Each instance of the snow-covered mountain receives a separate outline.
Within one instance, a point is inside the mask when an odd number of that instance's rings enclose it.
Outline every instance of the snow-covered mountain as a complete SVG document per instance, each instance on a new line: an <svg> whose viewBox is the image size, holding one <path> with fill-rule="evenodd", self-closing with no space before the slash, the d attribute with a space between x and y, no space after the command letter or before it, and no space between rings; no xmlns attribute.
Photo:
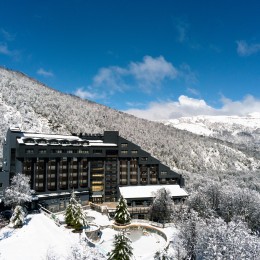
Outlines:
<svg viewBox="0 0 260 260"><path fill-rule="evenodd" d="M122 136L138 144L157 158L177 171L185 170L189 172L207 172L222 171L226 172L247 171L254 171L260 169L260 162L256 155L248 150L244 150L231 143L215 139L215 138L202 136L159 123L137 118L133 116L87 100L83 100L78 97L56 91L21 73L0 68L0 142L2 143L7 130L10 125L18 125L24 130L52 133L103 133L104 130L118 130ZM1 150L0 159L2 156L2 148ZM256 128L256 133L260 130Z"/></svg>
<svg viewBox="0 0 260 260"><path fill-rule="evenodd" d="M174 119L162 122L165 124L182 130L186 130L195 134L212 137L225 141L241 145L244 147L259 150L260 144L260 113L256 112L248 115L247 117L231 116L205 116L183 117L178 119Z"/></svg>

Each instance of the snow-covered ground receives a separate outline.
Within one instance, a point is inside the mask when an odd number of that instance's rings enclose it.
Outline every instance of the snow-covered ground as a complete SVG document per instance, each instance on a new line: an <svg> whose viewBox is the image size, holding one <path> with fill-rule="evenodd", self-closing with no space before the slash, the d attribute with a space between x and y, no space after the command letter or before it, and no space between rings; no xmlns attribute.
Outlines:
<svg viewBox="0 0 260 260"><path fill-rule="evenodd" d="M42 214L38 214L34 215L28 215L26 219L26 223L21 229L14 229L8 226L1 229L0 232L0 260L40 260L47 259L47 255L54 255L56 260L67 260L72 251L72 247L80 243L80 239L84 236L77 233L73 233L71 229L68 229L63 226L57 226L53 220ZM153 256L156 251L164 246L166 242L161 236L149 233L143 236L137 234L134 238L130 236L133 240L132 245L134 255L136 259L153 259ZM114 234L117 232L110 228L107 228L102 231L102 242L99 246L98 249L103 253L109 252L112 248ZM87 215L96 218L92 221L98 225L105 226L110 225L114 221L109 221L106 216L92 210L88 210ZM175 232L176 234L176 229L172 228L168 228L163 230L167 235L168 237L172 237ZM98 259L105 259L105 257L101 258L95 258Z"/></svg>
<svg viewBox="0 0 260 260"><path fill-rule="evenodd" d="M234 132L250 130L252 131L256 130L260 128L260 113L252 113L246 117L234 116L205 116L183 117L178 119L174 119L162 121L166 125L170 125L182 130L186 130L196 134L199 134L208 136L212 136L215 132L219 132L224 130Z"/></svg>
<svg viewBox="0 0 260 260"><path fill-rule="evenodd" d="M65 229L64 227L58 227L54 222L54 221L42 214L35 215L28 215L26 219L26 223L23 227L19 229L15 229L8 227L6 227L0 230L0 259L5 260L27 260L31 259L36 260L41 260L46 259L47 253L53 252L55 255L60 256L60 259L66 259L67 255L69 255L71 246L79 243L79 234L72 233L72 230Z"/></svg>

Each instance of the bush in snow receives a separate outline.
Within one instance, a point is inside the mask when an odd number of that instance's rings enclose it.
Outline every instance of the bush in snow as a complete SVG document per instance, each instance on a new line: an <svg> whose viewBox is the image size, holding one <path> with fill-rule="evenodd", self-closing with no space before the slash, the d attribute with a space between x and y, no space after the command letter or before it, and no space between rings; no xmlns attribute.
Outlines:
<svg viewBox="0 0 260 260"><path fill-rule="evenodd" d="M10 220L10 222L15 228L23 226L24 223L25 213L23 210L23 208L21 206L17 205L14 210L13 214Z"/></svg>
<svg viewBox="0 0 260 260"><path fill-rule="evenodd" d="M115 235L114 245L114 249L108 254L108 260L130 260L133 254L132 252L131 241L129 238L124 235L124 233L119 234Z"/></svg>
<svg viewBox="0 0 260 260"><path fill-rule="evenodd" d="M154 260L169 260L173 259L171 255L165 250L160 250L162 251L157 251L154 256Z"/></svg>
<svg viewBox="0 0 260 260"><path fill-rule="evenodd" d="M173 211L173 202L171 199L170 193L164 188L163 188L161 189L160 189L156 192L155 197L152 204L150 208L149 217L151 221L161 222L162 223L169 222L171 219Z"/></svg>
<svg viewBox="0 0 260 260"><path fill-rule="evenodd" d="M11 185L5 190L4 195L4 201L5 205L9 205L13 207L13 208L17 205L18 205L22 206L25 202L29 202L32 200L32 196L33 190L30 189L30 178L20 173L16 173L18 174L15 174L11 181Z"/></svg>
<svg viewBox="0 0 260 260"><path fill-rule="evenodd" d="M116 224L125 225L129 224L131 219L130 214L127 208L127 204L125 199L121 196L120 197L116 210L114 219Z"/></svg>
<svg viewBox="0 0 260 260"><path fill-rule="evenodd" d="M97 247L90 247L86 245L85 240L83 243L82 241L79 243L71 246L70 250L71 250L69 254L66 258L66 260L101 260L105 259L104 255L102 255L99 251Z"/></svg>

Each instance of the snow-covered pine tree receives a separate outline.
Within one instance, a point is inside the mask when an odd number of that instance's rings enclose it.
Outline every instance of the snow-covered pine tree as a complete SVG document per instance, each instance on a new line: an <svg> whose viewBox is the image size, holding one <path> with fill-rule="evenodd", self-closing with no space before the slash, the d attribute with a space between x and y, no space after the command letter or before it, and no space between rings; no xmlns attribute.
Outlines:
<svg viewBox="0 0 260 260"><path fill-rule="evenodd" d="M156 192L155 197L152 204L150 208L149 217L151 221L154 221L164 223L170 221L172 216L173 210L173 202L171 199L170 193L164 188L161 188Z"/></svg>
<svg viewBox="0 0 260 260"><path fill-rule="evenodd" d="M129 224L131 219L130 214L127 208L127 204L125 199L121 196L120 196L118 204L116 210L114 219L116 224L122 225L126 225Z"/></svg>
<svg viewBox="0 0 260 260"><path fill-rule="evenodd" d="M123 233L115 235L114 240L115 238L113 245L114 243L114 248L108 255L108 260L130 260L132 257L133 256L131 244L132 241Z"/></svg>
<svg viewBox="0 0 260 260"><path fill-rule="evenodd" d="M65 223L69 226L73 226L74 222L74 217L77 210L77 206L78 202L77 203L76 197L73 189L70 199L69 204L66 208L65 213Z"/></svg>
<svg viewBox="0 0 260 260"><path fill-rule="evenodd" d="M73 189L70 200L65 212L65 222L68 226L72 226L73 227L77 230L80 230L82 227L87 225L87 222L84 211L81 205L77 202L74 190Z"/></svg>
<svg viewBox="0 0 260 260"><path fill-rule="evenodd" d="M72 224L75 229L76 230L80 230L85 226L87 226L87 222L84 211L82 207L78 202L76 205L76 210L75 210L73 219Z"/></svg>
<svg viewBox="0 0 260 260"><path fill-rule="evenodd" d="M24 223L25 213L23 210L22 206L18 205L17 205L14 210L13 214L10 220L10 222L15 228L23 226Z"/></svg>
<svg viewBox="0 0 260 260"><path fill-rule="evenodd" d="M5 205L9 205L13 208L18 205L22 206L25 202L29 202L32 200L32 196L33 190L30 189L30 178L20 173L16 173L18 174L15 174L11 181L11 185L5 190L4 195L4 201Z"/></svg>

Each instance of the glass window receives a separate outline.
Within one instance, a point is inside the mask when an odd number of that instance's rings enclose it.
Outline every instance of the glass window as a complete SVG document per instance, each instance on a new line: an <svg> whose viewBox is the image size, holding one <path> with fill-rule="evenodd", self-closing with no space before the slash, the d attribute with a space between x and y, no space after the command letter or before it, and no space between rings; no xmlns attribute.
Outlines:
<svg viewBox="0 0 260 260"><path fill-rule="evenodd" d="M121 147L124 148L128 147L128 144L126 143L121 143Z"/></svg>
<svg viewBox="0 0 260 260"><path fill-rule="evenodd" d="M137 154L139 152L136 150L132 150L131 153L133 154Z"/></svg>
<svg viewBox="0 0 260 260"><path fill-rule="evenodd" d="M33 154L34 152L34 150L32 149L26 149L25 152L27 154Z"/></svg>
<svg viewBox="0 0 260 260"><path fill-rule="evenodd" d="M82 154L89 154L89 150L79 150L78 152Z"/></svg>
<svg viewBox="0 0 260 260"><path fill-rule="evenodd" d="M92 153L97 154L102 154L102 150L101 149L97 149L92 151L94 152Z"/></svg>
<svg viewBox="0 0 260 260"><path fill-rule="evenodd" d="M122 149L121 154L128 154L128 151L127 150L123 150Z"/></svg>

